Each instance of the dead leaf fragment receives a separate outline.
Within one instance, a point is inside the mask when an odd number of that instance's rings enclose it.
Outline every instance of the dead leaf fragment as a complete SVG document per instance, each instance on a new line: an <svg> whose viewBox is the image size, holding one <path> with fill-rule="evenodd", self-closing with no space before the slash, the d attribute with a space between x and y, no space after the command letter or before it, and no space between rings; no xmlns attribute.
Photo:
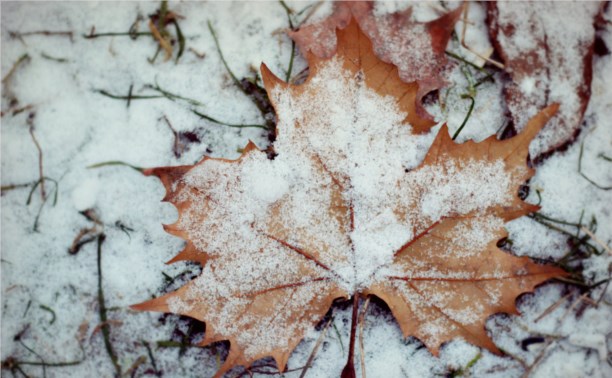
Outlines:
<svg viewBox="0 0 612 378"><path fill-rule="evenodd" d="M595 39L594 21L603 4L598 2L489 2L487 20L492 41L512 79L504 87L505 96L515 129L519 131L524 128L528 120L544 107L556 102L560 104L560 110L557 114L537 137L531 147L532 156L539 160L574 140L579 131L590 96L593 50Z"/></svg>
<svg viewBox="0 0 612 378"><path fill-rule="evenodd" d="M416 100L418 113L423 117L431 118L421 106L421 99L428 93L446 85L446 75L451 65L446 58L445 51L455 24L460 18L463 6L447 13L435 20L425 23L415 21L410 7L403 11L376 17L373 12L374 3L363 1L342 1L335 3L334 14L321 22L304 26L298 30L289 32L289 36L294 39L303 54L311 53L321 58L329 58L335 53L337 44L336 37L336 29L344 29L354 16L365 35L372 41L377 57L386 62L394 64L398 69L400 78L405 82L417 82L419 89Z"/></svg>

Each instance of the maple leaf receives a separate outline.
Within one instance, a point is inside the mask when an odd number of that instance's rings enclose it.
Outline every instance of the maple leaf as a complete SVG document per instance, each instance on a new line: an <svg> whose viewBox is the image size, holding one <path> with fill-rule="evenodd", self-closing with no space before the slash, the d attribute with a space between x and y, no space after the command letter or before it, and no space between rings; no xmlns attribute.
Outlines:
<svg viewBox="0 0 612 378"><path fill-rule="evenodd" d="M542 107L551 102L561 103L560 110L537 137L530 149L531 155L538 161L570 143L577 137L589 99L592 74L592 65L595 37L594 19L603 9L603 3L593 2L568 3L542 2L489 2L488 7L488 15L487 20L492 41L500 54L511 77L504 87L505 98L516 129L520 131L528 119L535 115Z"/></svg>
<svg viewBox="0 0 612 378"><path fill-rule="evenodd" d="M164 167L146 171L160 178L167 191L165 199L178 208L179 220L164 229L186 241L186 248L170 261L190 260L202 264L202 274L175 292L132 307L139 310L173 312L207 322L203 345L229 339L230 351L216 377L238 365L249 366L256 360L270 356L275 359L281 372L295 346L321 320L336 298L353 298L352 341L343 377L354 377L353 356L357 311L360 298L375 295L387 303L405 335L417 336L436 356L442 343L456 337L498 353L483 325L487 317L498 312L516 313L515 298L546 280L566 274L559 268L536 264L526 257L515 257L498 249L496 243L507 234L503 223L539 209L519 199L518 188L535 173L526 165L529 143L558 107L552 104L530 120L523 131L514 138L501 141L492 137L479 143L454 144L443 125L428 150L431 121L420 117L414 108L419 84L401 81L396 67L377 58L367 37L353 20L345 29L337 30L337 54L327 59L307 54L311 74L305 83L296 87L280 80L262 64L262 77L279 119L274 161L250 142L238 160L206 158L194 166Z"/></svg>

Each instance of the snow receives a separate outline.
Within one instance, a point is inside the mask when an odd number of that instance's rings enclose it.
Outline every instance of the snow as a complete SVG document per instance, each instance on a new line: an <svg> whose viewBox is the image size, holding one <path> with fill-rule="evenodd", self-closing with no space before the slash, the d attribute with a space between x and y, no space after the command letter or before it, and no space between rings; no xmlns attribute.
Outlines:
<svg viewBox="0 0 612 378"><path fill-rule="evenodd" d="M95 207L100 185L101 184L98 178L87 178L74 189L72 196L73 204L76 210L80 211L84 211L91 208Z"/></svg>
<svg viewBox="0 0 612 378"><path fill-rule="evenodd" d="M26 206L30 187L3 191L1 199L2 301L2 360L38 361L14 336L26 329L20 340L50 362L81 360L75 367L46 367L47 376L85 376L96 370L101 377L115 374L99 331L96 242L85 244L75 256L67 252L79 230L96 225L78 212L93 208L107 237L102 246L103 285L109 319L122 322L111 324L111 339L125 371L142 355L146 358L136 375L153 368L143 341L148 342L163 376L211 376L217 369L218 348L189 348L180 358L176 348L156 348L156 341L172 339L175 328L187 330L178 316L133 312L127 306L160 294L165 283L162 272L173 277L186 270L198 270L187 263L164 265L185 243L165 233L160 224L178 220L175 207L157 202L165 193L160 183L127 167L114 166L86 169L91 164L117 159L140 167L192 164L204 155L234 159L250 139L261 149L268 144L262 129L233 129L209 123L192 114L186 104L165 99L120 101L101 96L95 89L126 95L132 83L134 94L146 94L145 85L157 82L163 89L203 102L202 112L231 123L263 123L257 108L233 86L223 67L206 26L211 20L228 63L238 77L251 75L251 67L263 61L282 78L289 59L289 40L277 31L288 27L284 9L276 3L170 3L169 7L186 18L179 21L189 47L206 54L204 60L187 50L178 63L148 62L157 45L149 37L81 38L95 25L98 32L127 30L138 14L153 14L159 3L2 3L2 77L25 52L31 57L3 87L2 111L9 108L5 95L13 95L21 106L32 104L34 133L42 148L44 175L59 182L45 181L49 199L43 203L38 189ZM486 323L495 344L516 358L496 356L458 339L445 344L436 359L414 338L405 339L386 306L371 301L363 325L366 373L370 377L432 377L465 368L478 354L482 354L464 375L518 378L532 362L543 352L531 375L544 377L579 376L603 377L612 375L608 361L612 294L605 284L594 289L591 298L603 300L595 307L579 299L581 293L560 284L549 284L519 298L520 316L496 315ZM400 221L386 202L393 192L389 183L418 166L437 130L419 137L393 127L403 119L389 99L379 99L358 87L357 122L346 118L344 88L330 84L333 70L322 75L317 91L328 91L334 102L308 102L318 130L307 135L311 147L325 156L331 172L350 172L350 195L357 199L354 242L360 246L359 272L387 263L391 252L411 238L406 219ZM599 155L610 156L612 107L612 56L595 57L592 94L583 131L575 144L538 165L527 202L540 203L542 215L571 222L597 220L597 237L607 243L612 240L611 192L598 189L577 173L580 145L584 144L582 173L604 187L612 182L611 164ZM256 205L278 202L295 192L294 201L285 205L283 219L297 219L296 229L311 226L319 211L303 204L309 200L330 201L324 192L307 192L323 180L311 164L297 164L307 151L294 146L297 135L279 135L275 165L259 155L239 167L206 165L207 169L220 169L230 182L239 176L246 201L236 202L229 210L238 218L223 227L238 235L251 232L239 226L265 216ZM26 112L2 116L2 185L29 183L38 180L38 153L29 134ZM423 204L433 220L439 218L450 193L478 188L478 201L463 203L469 212L485 200L494 204L505 199L486 185L505 179L496 166L484 167L472 163L473 172L430 194ZM545 259L562 257L568 250L567 239L526 217L507 224L514 253ZM501 86L498 74L477 88L475 109L457 141L483 140L503 127ZM351 308L335 305L330 326L307 377L337 376L345 361L350 329ZM436 104L427 107L439 122L447 122L452 136L464 119L470 101L460 98L469 81L458 67L451 72L445 109ZM267 284L257 280L265 266L284 264L273 243L253 244L254 249L264 245L271 253L255 266L229 245L202 238L197 241L211 250L233 251L231 265L255 291ZM488 49L482 6L471 3L468 41L478 52ZM203 143L194 143L179 159L172 154L173 134L160 118L165 114L177 131L196 131ZM303 367L322 331L312 329L290 357L288 369ZM595 282L608 278L609 254L584 258L585 275ZM247 343L256 339L265 344L282 343L281 330L292 325L278 322L270 335L254 329L241 335ZM482 234L501 225L498 217L477 224L472 238L461 240L465 234L457 231L460 244L479 247ZM235 288L229 281L211 286L209 270L195 281L200 290L222 297ZM73 41L63 36L23 36L23 41L9 36L9 31L28 32L38 30L73 30ZM277 108L282 123L305 115L302 101ZM330 254L342 252L346 241L323 230L312 241L327 240ZM523 338L542 335L547 341L522 350ZM407 7L402 3L376 6L377 15ZM354 268L335 270L353 285L365 278L352 278ZM296 273L283 268L265 279L284 280ZM422 4L414 14L427 20L436 9ZM570 100L567 86L558 85L553 96ZM539 315L569 293L558 309L538 320ZM41 367L23 366L28 375L42 375ZM331 10L327 4L312 15L315 21ZM534 88L532 77L520 82L524 92ZM218 190L219 198L235 198L236 192ZM610 26L601 36L612 47ZM64 63L43 58L42 54L67 59ZM469 55L453 41L452 51ZM294 74L306 64L298 57ZM394 156L383 166L378 165L383 156ZM346 128L325 129L329 125L345 124ZM338 155L350 155L356 167ZM58 190L58 203L53 205L53 191ZM467 322L472 314L456 313ZM278 93L278 103L291 102ZM303 4L289 2L289 6L301 9ZM37 231L32 230L40 208ZM218 320L233 318L222 312ZM238 327L227 320L222 327ZM560 225L569 232L576 228Z"/></svg>

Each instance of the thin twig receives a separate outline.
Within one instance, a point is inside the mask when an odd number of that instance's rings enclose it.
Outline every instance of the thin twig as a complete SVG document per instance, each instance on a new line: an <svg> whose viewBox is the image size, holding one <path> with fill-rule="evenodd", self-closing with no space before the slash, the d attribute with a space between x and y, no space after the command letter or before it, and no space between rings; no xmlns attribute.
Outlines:
<svg viewBox="0 0 612 378"><path fill-rule="evenodd" d="M134 362L126 371L123 376L127 376L132 377L136 376L136 372L141 365L145 363L147 359L145 355L140 355Z"/></svg>
<svg viewBox="0 0 612 378"><path fill-rule="evenodd" d="M344 353L344 348L341 335L335 323L334 322L333 327L334 329L340 345L342 353Z"/></svg>
<svg viewBox="0 0 612 378"><path fill-rule="evenodd" d="M39 170L40 186L41 198L43 201L46 199L45 184L45 177L43 171L43 153L40 145L34 133L34 122L33 122L35 115L34 111L29 114L27 122L29 126L29 132L34 143L38 151L39 157Z"/></svg>
<svg viewBox="0 0 612 378"><path fill-rule="evenodd" d="M19 32L10 31L8 35L12 38L17 38L23 42L23 37L34 36L32 35L53 36L61 36L68 37L72 43L74 41L73 36L73 31L56 31L40 30L42 31Z"/></svg>
<svg viewBox="0 0 612 378"><path fill-rule="evenodd" d="M327 323L321 333L318 339L305 364L299 377L300 378L304 378L308 370L311 366L314 359L321 345L330 326L333 321L333 316Z"/></svg>
<svg viewBox="0 0 612 378"><path fill-rule="evenodd" d="M79 364L82 363L82 359L77 361L57 362L48 362L44 363L44 365L44 366L49 367L59 367L74 366ZM20 361L18 362L20 365L41 366L43 365L43 363L42 362L30 361Z"/></svg>
<svg viewBox="0 0 612 378"><path fill-rule="evenodd" d="M503 70L505 67L503 64L481 54L477 52L465 43L465 37L467 29L468 22L467 15L470 3L466 2L464 6L462 22L463 22L462 28L461 39L460 43L462 47L463 47L485 61Z"/></svg>
<svg viewBox="0 0 612 378"><path fill-rule="evenodd" d="M317 3L308 5L296 14L299 16L308 9L308 12L304 18L298 23L297 27L299 27L308 21L313 15L324 3L323 1L318 1Z"/></svg>
<svg viewBox="0 0 612 378"><path fill-rule="evenodd" d="M38 180L32 183L32 188L31 188L26 201L26 205L30 205L33 195L36 189L41 183L41 179L38 179ZM52 182L55 186L54 195L53 207L57 204L58 194L58 189L59 183L55 180L49 177L45 176L44 175L44 180Z"/></svg>
<svg viewBox="0 0 612 378"><path fill-rule="evenodd" d="M569 293L562 297L556 302L547 308L535 319L534 318L534 323L536 323L546 316L551 313L556 309L563 304L563 302L569 298L572 294L573 293Z"/></svg>
<svg viewBox="0 0 612 378"><path fill-rule="evenodd" d="M46 377L46 368L47 364L44 358L39 354L31 348L29 347L19 338L18 341L22 346L41 360L40 366L42 367L43 377Z"/></svg>
<svg viewBox="0 0 612 378"><path fill-rule="evenodd" d="M92 39L101 37L122 36L130 36L131 38L140 36L150 36L153 34L150 32L138 32L134 33L128 32L108 32L104 33L92 33L85 35L83 35L83 38L88 39Z"/></svg>
<svg viewBox="0 0 612 378"><path fill-rule="evenodd" d="M588 303L589 302L584 300L589 294L589 292L586 292L579 297L570 305L562 316L559 320L560 323L564 321L565 319L570 313L580 302L584 301Z"/></svg>
<svg viewBox="0 0 612 378"><path fill-rule="evenodd" d="M0 192L10 191L16 189L18 189L28 187L34 184L39 181L34 181L36 182L21 184L12 184L1 186Z"/></svg>
<svg viewBox="0 0 612 378"><path fill-rule="evenodd" d="M598 244L605 250L610 254L612 255L612 249L602 241L596 237L596 236L593 232L586 228L587 227L581 226L581 230L585 233Z"/></svg>
<svg viewBox="0 0 612 378"><path fill-rule="evenodd" d="M103 324L101 328L105 346L107 353L115 369L116 375L117 377L121 377L121 367L118 362L117 356L110 340L110 329L107 317L107 310L105 305L105 301L103 289L102 262L102 245L106 237L104 234L98 235L97 258L98 282L98 306L100 321Z"/></svg>
<svg viewBox="0 0 612 378"><path fill-rule="evenodd" d="M221 121L218 120L203 113L199 112L195 110L192 110L192 112L202 118L214 123L225 126L235 128L259 128L263 129L268 130L268 127L266 125L258 124L233 124Z"/></svg>
<svg viewBox="0 0 612 378"><path fill-rule="evenodd" d="M483 71L484 71L484 68L479 66L474 63L470 61L469 61L463 57L450 51L445 51L445 54L453 58L478 70Z"/></svg>
<svg viewBox="0 0 612 378"><path fill-rule="evenodd" d="M363 331L365 320L365 315L367 311L370 301L370 297L368 296L364 304L363 308L359 317L359 334L360 356L360 362L362 374L362 378L366 378L365 361L365 351L363 337Z"/></svg>
<svg viewBox="0 0 612 378"><path fill-rule="evenodd" d="M119 95L112 94L105 90L99 89L94 89L94 92L96 92L105 96L114 99L123 100L127 100L129 101L134 100L151 99L162 98L165 96L157 95L131 95L131 93L130 92L127 96Z"/></svg>
<svg viewBox="0 0 612 378"><path fill-rule="evenodd" d="M526 367L526 371L522 374L521 378L528 378L530 374L533 370L542 360L552 345L556 340L554 339L550 339L543 348L542 350L531 365Z"/></svg>
<svg viewBox="0 0 612 378"><path fill-rule="evenodd" d="M51 56L43 52L42 51L41 56L42 58L60 63L65 63L69 62L69 60L65 58L59 58Z"/></svg>
<svg viewBox="0 0 612 378"><path fill-rule="evenodd" d="M21 64L29 60L30 58L28 54L27 53L22 55L21 55L19 59L15 62L7 74L2 80L3 84L7 82L12 76L16 71Z"/></svg>
<svg viewBox="0 0 612 378"><path fill-rule="evenodd" d="M612 186L605 187L597 183L591 179L583 173L582 172L582 163L584 144L584 140L581 144L579 153L578 168L578 173L585 179L590 183L600 189L605 191L612 190Z"/></svg>
<svg viewBox="0 0 612 378"><path fill-rule="evenodd" d="M148 355L154 370L155 374L159 374L159 372L157 366L156 361L153 354L152 350L148 342L146 341L142 341L143 344L147 350Z"/></svg>

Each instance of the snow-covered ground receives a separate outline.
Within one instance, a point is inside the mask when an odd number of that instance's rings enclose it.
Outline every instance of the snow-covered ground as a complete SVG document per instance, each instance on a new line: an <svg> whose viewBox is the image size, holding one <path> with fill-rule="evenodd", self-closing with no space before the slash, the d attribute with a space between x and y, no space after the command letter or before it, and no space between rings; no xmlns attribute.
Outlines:
<svg viewBox="0 0 612 378"><path fill-rule="evenodd" d="M185 38L185 51L179 60L164 61L163 50L153 64L149 62L158 45L149 35L85 38L95 25L95 33L126 32L139 16L138 31L148 32L148 16L159 8L159 2L5 2L1 3L2 137L1 257L2 289L2 374L37 376L113 376L116 371L105 345L105 330L121 370L129 376L212 376L225 356L226 347L180 348L180 344L196 343L202 331L176 316L131 311L128 306L169 291L200 271L196 265L184 263L163 265L180 250L184 242L164 232L161 224L175 221L175 207L159 202L165 192L159 181L126 166L87 167L99 163L117 160L141 168L195 163L202 155L235 158L250 139L261 148L267 147L267 137L261 128L230 128L201 119L191 109L231 124L261 124L265 122L255 105L232 82L216 50L207 22L211 22L229 66L238 78L252 77L263 60L280 78L285 76L292 46L284 31L288 26L286 11L278 2L170 2L169 9L185 17L178 21ZM493 341L508 354L500 357L458 340L446 343L437 359L415 338L404 339L389 311L378 303L371 303L363 324L364 362L368 377L494 376L499 377L612 377L612 293L605 282L591 290L554 282L518 298L521 316L495 315L486 324ZM527 201L540 204L543 216L588 227L596 218L596 239L607 245L612 241L612 192L598 188L578 173L580 157L583 175L604 187L612 184L612 74L612 54L594 56L592 95L579 138L567 151L557 153L538 166ZM558 261L573 248L567 236L526 217L507 224L514 253ZM349 305L339 305L332 312L334 326L328 328L306 377L337 377L345 362L351 315ZM474 112L459 138L484 139L502 127L503 104L499 76L478 88ZM462 122L470 104L459 95L468 82L457 68L443 110L437 102L428 109L454 133ZM580 258L587 284L602 282L610 277L612 258L597 241L589 238L588 242L604 253ZM309 334L289 359L287 376L298 377L322 334L320 329ZM482 8L474 4L470 44L488 48ZM136 98L161 94L149 85L195 101ZM74 253L68 252L80 231L94 228L80 240L93 239ZM607 29L599 34L612 50L611 10L607 10ZM536 216L540 222L546 222L583 238L586 232ZM176 152L175 133L191 139L185 150ZM331 12L330 4L319 7L310 20L320 19ZM100 320L99 277L108 321ZM407 6L390 2L376 10L381 14ZM423 16L438 9L436 4L419 4ZM298 55L292 71L297 74L307 66ZM125 96L132 92L132 101L112 99L107 94ZM300 11L310 3L289 3L290 7ZM45 199L37 182L43 170ZM256 370L271 372L265 359ZM241 375L238 368L227 376Z"/></svg>

